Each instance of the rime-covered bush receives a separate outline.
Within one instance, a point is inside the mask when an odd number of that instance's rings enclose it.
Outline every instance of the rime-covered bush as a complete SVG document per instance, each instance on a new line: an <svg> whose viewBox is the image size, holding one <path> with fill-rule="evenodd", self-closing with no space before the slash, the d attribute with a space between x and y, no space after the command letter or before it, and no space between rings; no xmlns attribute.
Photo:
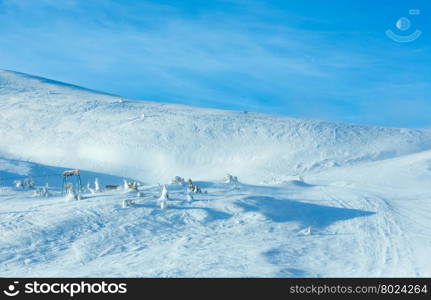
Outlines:
<svg viewBox="0 0 431 300"><path fill-rule="evenodd" d="M172 182L171 180L172 184L184 185L185 183L185 182L184 178L183 178L179 176L175 176L172 180Z"/></svg>
<svg viewBox="0 0 431 300"><path fill-rule="evenodd" d="M238 179L237 176L234 176L230 174L227 174L225 178L225 183L238 183Z"/></svg>

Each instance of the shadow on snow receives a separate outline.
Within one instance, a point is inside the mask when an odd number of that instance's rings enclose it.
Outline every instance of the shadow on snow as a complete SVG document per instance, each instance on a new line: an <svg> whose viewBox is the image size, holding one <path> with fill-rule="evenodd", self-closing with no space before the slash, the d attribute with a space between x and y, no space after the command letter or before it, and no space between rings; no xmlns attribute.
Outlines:
<svg viewBox="0 0 431 300"><path fill-rule="evenodd" d="M236 203L239 206L249 211L258 211L268 218L275 222L298 222L305 226L311 226L317 228L324 228L336 222L361 217L369 216L374 214L374 212L360 210L326 206L300 202L291 200L277 199L271 197L259 196L250 196Z"/></svg>

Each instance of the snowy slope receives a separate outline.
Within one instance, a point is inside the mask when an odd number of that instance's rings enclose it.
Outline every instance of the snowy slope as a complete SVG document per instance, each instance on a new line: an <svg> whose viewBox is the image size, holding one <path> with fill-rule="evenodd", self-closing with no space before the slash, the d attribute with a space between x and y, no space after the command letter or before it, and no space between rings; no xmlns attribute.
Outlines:
<svg viewBox="0 0 431 300"><path fill-rule="evenodd" d="M85 193L83 201L67 201L61 194L55 178L51 197L34 196L33 191L13 188L10 181L0 182L0 276L209 276L262 277L343 276L390 277L431 276L431 263L428 257L431 249L431 132L424 130L400 129L305 120L261 114L215 110L130 100L44 79L8 71L0 71L0 177L33 176L58 173L67 168L79 168L97 173L84 172L91 182L96 175L105 184L118 184L125 175L147 183L139 188L143 196L128 190L105 191L95 194ZM206 193L195 194L192 202L187 201L186 186L169 185L169 208L162 211L157 200L162 189L156 183L168 183L174 175L194 178ZM226 173L237 175L242 183L237 185L221 181ZM124 199L134 200L136 204L127 208L121 207Z"/></svg>
<svg viewBox="0 0 431 300"><path fill-rule="evenodd" d="M389 276L431 276L431 262L428 258L431 247L431 224L430 220L431 210L431 150L396 158L328 171L310 176L310 180L327 187L323 194L342 206L375 212L375 216L366 218L360 228L355 228L355 243L367 254L364 259L362 268L367 266L362 275ZM371 264L373 272L369 272Z"/></svg>
<svg viewBox="0 0 431 300"><path fill-rule="evenodd" d="M3 158L0 157L0 186L13 186L15 180L23 180L31 178L37 186L44 186L47 182L49 186L58 188L62 186L63 179L62 175L64 170L68 170L67 168L48 166L30 162ZM107 174L99 173L83 170L80 171L83 186L89 181L92 185L96 177L97 178L106 184L117 185L122 185L124 179L131 181L131 179L126 177L120 177ZM72 182L76 182L76 180L72 178Z"/></svg>
<svg viewBox="0 0 431 300"><path fill-rule="evenodd" d="M0 141L0 152L8 157L52 165L74 167L123 176L133 177L143 181L155 183L169 180L175 174L210 180L223 177L226 172L235 174L249 182L257 183L279 181L287 176L301 174L330 167L354 164L364 161L376 160L431 149L431 132L425 131L387 128L296 119L271 115L206 109L150 102L127 100L44 79L7 71L0 71L0 125L2 137Z"/></svg>
<svg viewBox="0 0 431 300"><path fill-rule="evenodd" d="M161 189L157 186L142 187L144 198L137 197L135 193L120 191L105 192L94 195L86 194L84 200L68 202L62 197L41 198L9 189L0 194L1 208L0 232L2 236L0 247L0 274L7 276L137 276L176 277L180 276L219 277L304 277L328 276L400 277L430 276L431 223L429 217L431 211L430 170L426 171L422 166L431 162L430 152L422 158L404 156L405 164L398 165L397 158L360 166L339 168L340 173L324 172L315 177L305 178L306 182L290 181L271 186L260 186L241 184L237 187L221 182L198 182L208 194L195 195L192 203L186 201L185 187L170 185L169 209L159 209L157 199ZM381 170L389 170L384 180L394 179L394 185L374 183L374 178L358 177L360 173L376 174ZM411 170L417 169L427 173L403 173L404 184L396 178L405 171L405 166ZM123 199L133 199L137 202L133 207L121 208ZM411 188L416 175L425 176ZM312 233L306 233L309 226Z"/></svg>

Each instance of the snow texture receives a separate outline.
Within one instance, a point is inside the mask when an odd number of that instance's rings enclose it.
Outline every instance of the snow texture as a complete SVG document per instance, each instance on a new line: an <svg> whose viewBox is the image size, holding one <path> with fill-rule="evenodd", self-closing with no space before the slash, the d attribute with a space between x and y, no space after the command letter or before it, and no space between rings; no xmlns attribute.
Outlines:
<svg viewBox="0 0 431 300"><path fill-rule="evenodd" d="M272 115L206 109L144 101L135 101L41 78L9 71L0 71L0 275L18 277L82 276L229 277L316 277L325 276L404 277L431 276L431 218L431 132L426 130L401 129L297 119ZM62 193L62 171L80 168L83 183L100 181L99 193L84 192L80 201L67 201ZM173 176L190 179L205 192L191 197L185 185L172 182ZM122 186L124 181L138 183L135 189L104 189L105 185ZM16 187L13 181L33 179L36 187ZM170 199L158 201L165 183ZM224 179L227 173L236 175L240 182ZM161 209L161 202L169 203L167 209Z"/></svg>

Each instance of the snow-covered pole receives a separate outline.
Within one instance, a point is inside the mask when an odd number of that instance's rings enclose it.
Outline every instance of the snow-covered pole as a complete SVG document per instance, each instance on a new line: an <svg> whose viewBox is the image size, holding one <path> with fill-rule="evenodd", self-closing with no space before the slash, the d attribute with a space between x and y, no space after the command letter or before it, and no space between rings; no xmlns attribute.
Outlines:
<svg viewBox="0 0 431 300"><path fill-rule="evenodd" d="M100 182L98 178L96 176L95 181L95 192L100 192Z"/></svg>
<svg viewBox="0 0 431 300"><path fill-rule="evenodd" d="M161 201L160 205L161 209L167 209L168 205L167 206L167 201L163 200L164 201Z"/></svg>
<svg viewBox="0 0 431 300"><path fill-rule="evenodd" d="M167 191L167 187L168 186L164 185L163 186L160 198L158 199L162 201L162 200L166 200L165 201L169 198L168 189Z"/></svg>
<svg viewBox="0 0 431 300"><path fill-rule="evenodd" d="M163 185L163 187L160 198L159 197L160 205L161 209L166 209L168 205L167 204L167 199L169 199L169 197L167 187L166 185Z"/></svg>

